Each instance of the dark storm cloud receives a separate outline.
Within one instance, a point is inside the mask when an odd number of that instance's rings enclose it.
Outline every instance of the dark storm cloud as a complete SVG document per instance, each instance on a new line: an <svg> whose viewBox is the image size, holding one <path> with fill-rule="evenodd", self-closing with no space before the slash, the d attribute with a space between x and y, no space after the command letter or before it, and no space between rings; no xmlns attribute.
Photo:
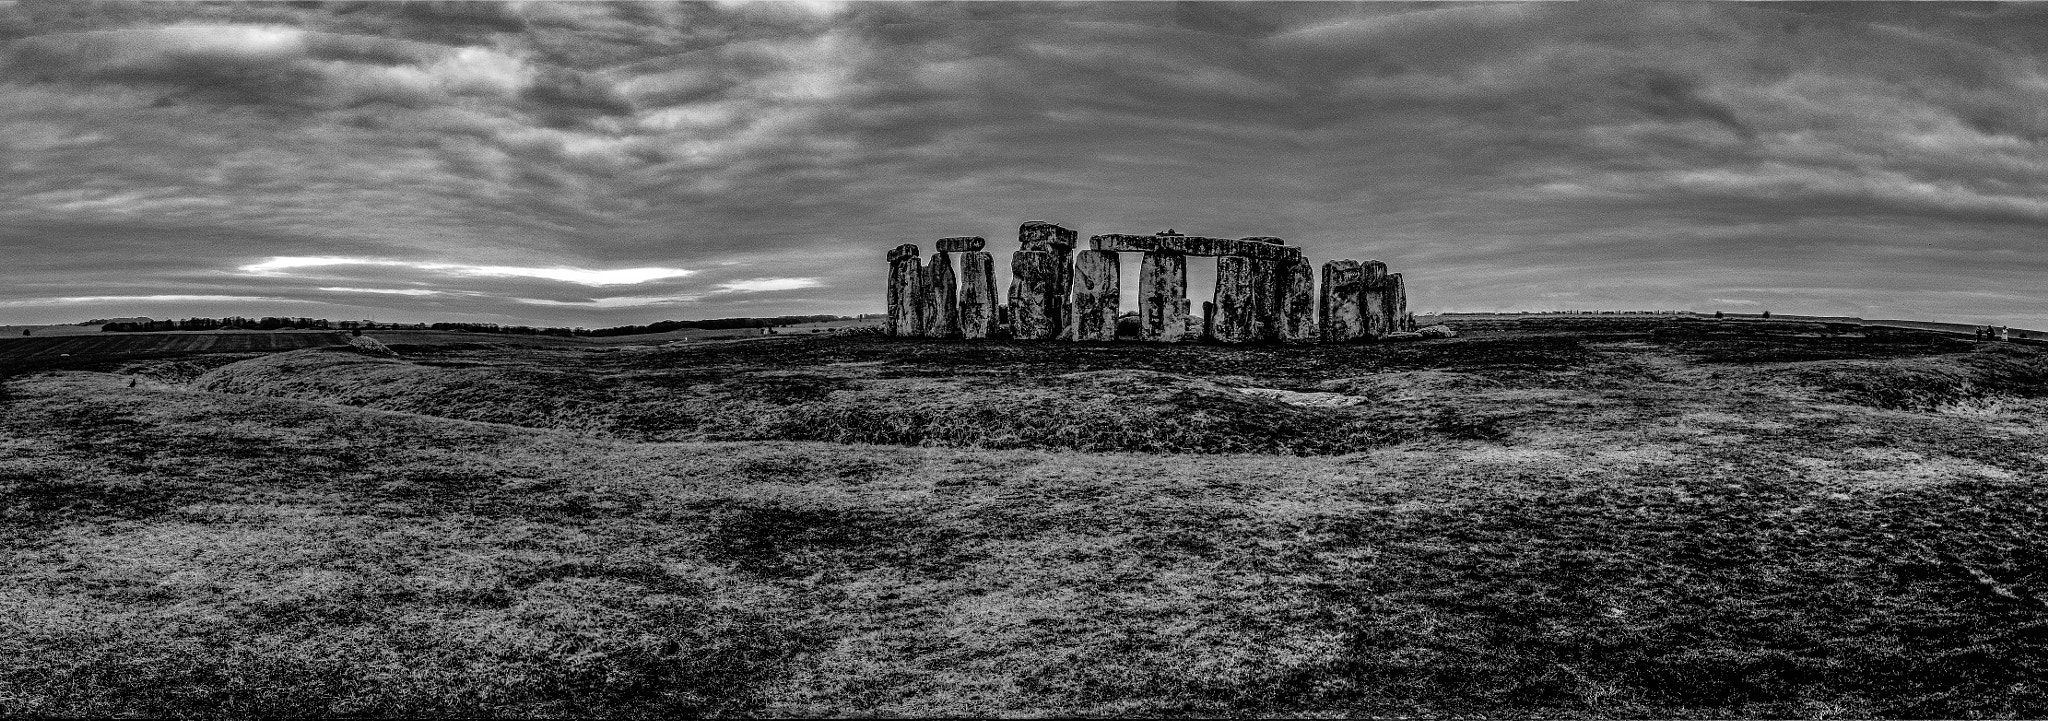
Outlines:
<svg viewBox="0 0 2048 721"><path fill-rule="evenodd" d="M89 284L142 276L160 285L103 292L9 289L10 310L36 297L200 294L306 298L322 303L597 324L760 311L876 311L877 253L895 243L970 232L999 240L1024 218L1065 221L1086 233L1178 229L1217 235L1282 234L1316 257L1380 257L1406 270L1417 307L1475 308L1820 303L1884 314L2048 320L2048 309L2015 301L2043 266L2029 250L2048 215L2048 86L2039 10L1973 5L1505 4L509 3L97 4L95 13L43 1L0 10L0 197L0 232L50 274ZM588 285L603 272L650 268L691 272L626 283ZM252 274L241 269L278 259L346 259Z"/></svg>

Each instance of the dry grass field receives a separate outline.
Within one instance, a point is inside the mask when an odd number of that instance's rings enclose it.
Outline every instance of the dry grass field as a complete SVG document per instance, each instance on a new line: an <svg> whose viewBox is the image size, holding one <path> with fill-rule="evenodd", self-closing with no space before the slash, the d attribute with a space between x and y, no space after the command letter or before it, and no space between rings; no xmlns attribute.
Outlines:
<svg viewBox="0 0 2048 721"><path fill-rule="evenodd" d="M2037 717L2048 715L2048 352L1915 331L1660 318L1492 331L1402 345L1288 348L927 342L803 334L724 343L532 345L380 335L397 358L334 348L0 364L0 711L46 715L773 716L932 715L1779 717Z"/></svg>
<svg viewBox="0 0 2048 721"><path fill-rule="evenodd" d="M89 333L53 336L0 337L0 363L52 363L70 365L80 362L213 353L285 350L346 345L346 334L328 331L283 331L239 332L212 331L206 332L122 333Z"/></svg>

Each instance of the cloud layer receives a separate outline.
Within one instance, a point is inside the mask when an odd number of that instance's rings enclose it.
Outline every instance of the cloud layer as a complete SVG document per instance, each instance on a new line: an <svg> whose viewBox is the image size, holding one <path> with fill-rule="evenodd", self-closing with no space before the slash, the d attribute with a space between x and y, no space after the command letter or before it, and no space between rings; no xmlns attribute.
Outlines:
<svg viewBox="0 0 2048 721"><path fill-rule="evenodd" d="M1316 258L1382 258L1406 273L1416 308L1476 310L1569 307L1753 309L2048 325L2048 307L2033 283L2048 264L2033 250L2048 219L2048 11L2025 4L1478 4L540 3L21 3L0 6L0 234L4 319L61 321L96 315L122 297L157 315L255 313L288 299L291 314L602 325L685 317L880 310L883 251L900 242L979 233L1000 253L1017 222L1048 218L1089 233L1179 230L1219 236L1282 235Z"/></svg>

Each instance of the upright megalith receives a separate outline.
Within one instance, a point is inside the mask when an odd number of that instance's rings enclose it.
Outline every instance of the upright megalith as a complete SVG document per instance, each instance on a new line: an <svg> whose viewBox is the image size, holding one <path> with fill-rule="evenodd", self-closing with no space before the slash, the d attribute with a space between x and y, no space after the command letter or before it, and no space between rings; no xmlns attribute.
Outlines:
<svg viewBox="0 0 2048 721"><path fill-rule="evenodd" d="M1061 314L1061 298L1057 292L1061 277L1057 256L1050 252L1033 250L1021 250L1014 253L1012 263L1011 310L1013 337L1019 340L1046 340L1058 337Z"/></svg>
<svg viewBox="0 0 2048 721"><path fill-rule="evenodd" d="M1210 335L1216 342L1231 344L1244 343L1259 340L1259 278L1256 266L1262 261L1236 256L1222 256L1216 260L1216 282L1214 296L1214 318L1210 322Z"/></svg>
<svg viewBox="0 0 2048 721"><path fill-rule="evenodd" d="M1076 255L1073 272L1072 337L1076 340L1111 341L1115 339L1120 295L1120 262L1117 254L1109 251L1083 250Z"/></svg>
<svg viewBox="0 0 2048 721"><path fill-rule="evenodd" d="M925 336L933 338L957 338L962 336L958 315L957 282L949 253L937 252L930 259L924 271L925 289Z"/></svg>
<svg viewBox="0 0 2048 721"><path fill-rule="evenodd" d="M1277 275L1279 308L1275 314L1279 342L1291 344L1310 343L1318 341L1314 271L1306 260L1284 261Z"/></svg>
<svg viewBox="0 0 2048 721"><path fill-rule="evenodd" d="M894 337L910 337L923 335L921 279L922 271L918 258L918 246L914 244L901 244L887 254L890 265L889 285L887 294L888 312L885 328L887 335Z"/></svg>
<svg viewBox="0 0 2048 721"><path fill-rule="evenodd" d="M968 339L987 339L994 330L997 318L996 283L993 271L993 256L989 253L977 250L961 252L960 283L958 305L958 320L962 337Z"/></svg>
<svg viewBox="0 0 2048 721"><path fill-rule="evenodd" d="M1354 260L1344 259L1326 262L1322 267L1322 292L1319 303L1321 311L1321 337L1324 342L1353 342L1367 337L1361 304L1363 288L1360 264Z"/></svg>
<svg viewBox="0 0 2048 721"><path fill-rule="evenodd" d="M1401 273L1393 273L1387 276L1386 284L1387 288L1386 296L1387 310L1391 325L1401 332L1414 331L1414 322L1408 312L1404 281Z"/></svg>
<svg viewBox="0 0 2048 721"><path fill-rule="evenodd" d="M1140 265L1138 297L1140 320L1140 340L1158 342L1179 342L1187 329L1188 313L1186 257L1182 253L1168 251L1144 252Z"/></svg>
<svg viewBox="0 0 2048 721"><path fill-rule="evenodd" d="M1073 253L1077 244L1078 232L1049 222L1033 220L1021 224L1019 230L1020 250L1045 252L1051 254L1055 260L1056 272L1052 287L1053 298L1049 311L1056 337L1066 336L1064 325L1070 314L1066 302L1071 290L1073 267Z"/></svg>
<svg viewBox="0 0 2048 721"><path fill-rule="evenodd" d="M1379 260L1368 260L1361 263L1361 308L1364 320L1364 333L1367 338L1377 339L1399 330L1398 323L1389 315L1387 266Z"/></svg>

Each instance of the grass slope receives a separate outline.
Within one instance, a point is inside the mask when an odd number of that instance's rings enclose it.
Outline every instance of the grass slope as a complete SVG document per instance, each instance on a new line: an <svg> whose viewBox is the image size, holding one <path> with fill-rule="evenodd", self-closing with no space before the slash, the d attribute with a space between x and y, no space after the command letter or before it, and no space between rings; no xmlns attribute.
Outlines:
<svg viewBox="0 0 2048 721"><path fill-rule="evenodd" d="M2029 349L1893 338L1703 336L1690 331L1629 337L1509 336L1375 348L1273 350L1077 348L809 339L614 353L453 348L393 362L322 351L36 375L10 380L0 436L0 709L41 714L672 715L1391 715L2032 717L2048 714L2048 583L2042 357ZM999 400L1084 391L1110 400L1044 408L1004 429L1065 427L1114 451L980 434L919 446L778 440L658 442L615 409L668 378L667 393L721 398L738 423L777 407L856 408L954 391ZM1429 425L1411 435L1352 433L1345 452L1295 445L1272 411L1296 412L1305 427L1351 417L1363 429L1424 403L1493 419L1485 434ZM1212 414L1185 432L1245 442L1246 453L1159 454L1157 439L1099 431L1105 406L1123 403ZM1243 386L1352 397L1357 406L1297 406L1229 390ZM1165 412L1143 409L1121 422L1154 422Z"/></svg>

